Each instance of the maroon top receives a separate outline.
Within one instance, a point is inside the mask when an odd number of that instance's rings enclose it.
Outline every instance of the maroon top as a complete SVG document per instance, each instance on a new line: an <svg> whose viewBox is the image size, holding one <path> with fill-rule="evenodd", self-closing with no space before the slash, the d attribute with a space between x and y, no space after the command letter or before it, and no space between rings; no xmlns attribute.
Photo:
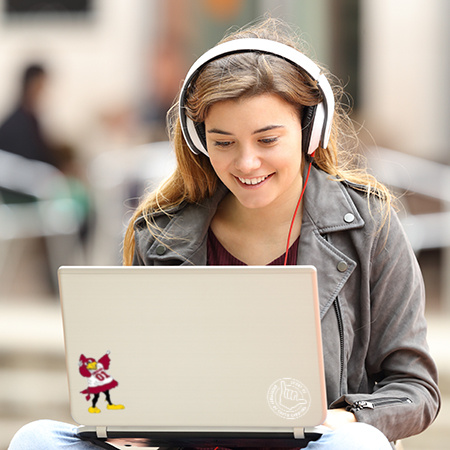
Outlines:
<svg viewBox="0 0 450 450"><path fill-rule="evenodd" d="M247 265L228 252L219 241L210 228L208 232L207 251L207 265L219 266L220 265ZM299 238L290 246L288 254L287 265L297 265L297 254L299 242ZM284 265L285 253L277 258L267 265Z"/></svg>

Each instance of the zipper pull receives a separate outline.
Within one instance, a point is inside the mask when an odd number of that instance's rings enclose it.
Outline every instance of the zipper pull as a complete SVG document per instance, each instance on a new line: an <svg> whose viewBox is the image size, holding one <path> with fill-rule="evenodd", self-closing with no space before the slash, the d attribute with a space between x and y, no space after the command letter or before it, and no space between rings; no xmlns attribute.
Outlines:
<svg viewBox="0 0 450 450"><path fill-rule="evenodd" d="M374 409L374 404L370 402L366 401L357 401L353 403L348 409L350 412L354 413L363 409Z"/></svg>

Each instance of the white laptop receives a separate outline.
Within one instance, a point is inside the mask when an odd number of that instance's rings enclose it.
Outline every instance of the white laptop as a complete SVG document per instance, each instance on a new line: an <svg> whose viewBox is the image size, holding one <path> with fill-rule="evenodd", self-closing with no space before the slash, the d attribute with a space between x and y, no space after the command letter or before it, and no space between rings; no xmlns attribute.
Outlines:
<svg viewBox="0 0 450 450"><path fill-rule="evenodd" d="M60 297L62 306L71 413L77 423L79 436L107 448L154 447L300 447L310 440L319 438L323 427L318 427L326 418L326 403L316 270L311 266L114 267L67 267L59 268Z"/></svg>

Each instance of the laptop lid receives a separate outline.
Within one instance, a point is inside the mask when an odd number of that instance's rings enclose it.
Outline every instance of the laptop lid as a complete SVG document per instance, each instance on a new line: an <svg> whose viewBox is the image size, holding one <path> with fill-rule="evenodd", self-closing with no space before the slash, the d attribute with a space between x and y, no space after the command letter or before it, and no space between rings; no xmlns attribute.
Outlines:
<svg viewBox="0 0 450 450"><path fill-rule="evenodd" d="M326 418L326 405L316 271L313 266L239 266L171 267L60 267L59 272L71 414L84 431L105 439L111 436L167 435L242 436L247 435L262 436L283 433L303 437L304 428L321 424Z"/></svg>

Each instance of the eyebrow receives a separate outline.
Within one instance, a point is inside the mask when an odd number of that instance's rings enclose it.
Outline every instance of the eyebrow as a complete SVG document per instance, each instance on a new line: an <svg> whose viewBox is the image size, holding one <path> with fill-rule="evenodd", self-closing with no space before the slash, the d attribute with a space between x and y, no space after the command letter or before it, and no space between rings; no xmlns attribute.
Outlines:
<svg viewBox="0 0 450 450"><path fill-rule="evenodd" d="M284 128L284 126L282 125L277 125L273 124L275 125L269 125L257 130L256 130L252 133L253 135L275 129ZM222 135L230 136L233 134L232 133L222 130L216 128L212 128L212 129L207 130L207 133L221 134Z"/></svg>
<svg viewBox="0 0 450 450"><path fill-rule="evenodd" d="M228 135L229 136L233 134L216 128L214 128L212 129L207 130L207 133L211 133L224 135Z"/></svg>

